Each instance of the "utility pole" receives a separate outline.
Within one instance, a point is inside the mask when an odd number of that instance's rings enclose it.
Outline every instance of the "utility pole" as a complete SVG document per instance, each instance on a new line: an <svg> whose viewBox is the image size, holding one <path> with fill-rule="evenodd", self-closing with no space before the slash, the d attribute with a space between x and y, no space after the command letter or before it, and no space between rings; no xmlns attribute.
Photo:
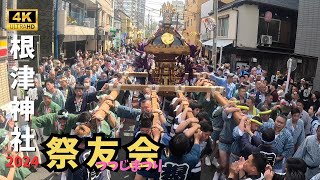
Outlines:
<svg viewBox="0 0 320 180"><path fill-rule="evenodd" d="M176 6L177 17L176 20L176 29L178 32L178 23L179 25L178 21L179 17L179 13L177 8L177 4Z"/></svg>
<svg viewBox="0 0 320 180"><path fill-rule="evenodd" d="M151 36L153 32L152 33L153 29L152 24L153 20L152 19L152 15L151 18L150 22L151 22L150 35Z"/></svg>
<svg viewBox="0 0 320 180"><path fill-rule="evenodd" d="M148 34L151 35L150 28L150 11L149 9L148 18Z"/></svg>
<svg viewBox="0 0 320 180"><path fill-rule="evenodd" d="M58 12L59 4L59 0L56 0L55 15L55 27L54 25L55 35L54 33L55 37L54 50L54 58L58 59L59 57L58 48L59 50L58 43L59 43L58 36L59 38L58 33Z"/></svg>
<svg viewBox="0 0 320 180"><path fill-rule="evenodd" d="M212 38L213 42L212 51L212 61L214 69L216 69L216 65L217 65L216 61L217 55L217 49L216 44L218 32L218 0L213 0L213 11L214 19L216 23L216 25L212 32L213 36Z"/></svg>
<svg viewBox="0 0 320 180"><path fill-rule="evenodd" d="M95 46L96 52L98 52L99 48L99 17L100 19L99 6L98 1L96 0L96 42L95 40L96 44L96 48Z"/></svg>

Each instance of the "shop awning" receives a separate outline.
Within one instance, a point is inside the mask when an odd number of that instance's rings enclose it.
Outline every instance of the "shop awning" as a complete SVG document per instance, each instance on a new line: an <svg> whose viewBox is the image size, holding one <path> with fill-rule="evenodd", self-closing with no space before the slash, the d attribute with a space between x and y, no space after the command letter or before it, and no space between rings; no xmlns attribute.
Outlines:
<svg viewBox="0 0 320 180"><path fill-rule="evenodd" d="M229 45L233 43L233 40L228 40L221 39L217 40L217 47L224 47ZM203 43L202 44L202 45L209 46L213 46L213 41L212 39L207 41Z"/></svg>

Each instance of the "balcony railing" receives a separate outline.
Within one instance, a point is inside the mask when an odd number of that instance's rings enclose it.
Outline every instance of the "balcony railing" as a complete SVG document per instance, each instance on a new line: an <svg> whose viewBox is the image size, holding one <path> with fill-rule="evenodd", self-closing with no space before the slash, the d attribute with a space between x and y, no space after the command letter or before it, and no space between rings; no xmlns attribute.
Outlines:
<svg viewBox="0 0 320 180"><path fill-rule="evenodd" d="M74 25L87 27L91 28L95 28L95 18L90 18L86 17L80 13L75 12L71 12L71 15L67 17L67 25Z"/></svg>

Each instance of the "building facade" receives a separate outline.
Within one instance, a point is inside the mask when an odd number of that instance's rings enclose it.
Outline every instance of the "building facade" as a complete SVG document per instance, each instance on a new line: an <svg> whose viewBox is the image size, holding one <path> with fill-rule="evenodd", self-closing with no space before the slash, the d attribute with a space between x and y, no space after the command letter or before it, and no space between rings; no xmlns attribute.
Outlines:
<svg viewBox="0 0 320 180"><path fill-rule="evenodd" d="M299 1L299 9L298 22L296 40L295 53L300 54L305 54L310 56L314 56L320 58L320 30L319 32L320 26L319 20L320 14L320 0L309 0L307 1ZM316 73L315 77L313 81L314 89L316 90L320 90L320 76L320 64L318 59Z"/></svg>
<svg viewBox="0 0 320 180"><path fill-rule="evenodd" d="M119 30L117 32L117 37L119 37L120 43L121 44L127 44L129 43L131 38L132 38L133 29L133 25L131 17L130 17L125 13L121 10L117 9L115 11L115 20L116 18L119 23L119 25L118 27L116 26Z"/></svg>
<svg viewBox="0 0 320 180"><path fill-rule="evenodd" d="M13 59L12 54L11 56L9 50L10 52L9 42L8 44L9 37L12 33L16 34L16 32L10 32L6 30L6 10L9 9L13 9L17 7L17 1L15 0L0 0L0 10L1 8L0 17L0 81L1 85L0 94L0 108L9 112L10 112L9 102L14 98L12 97L17 95L17 91L10 88L11 83L13 83L14 79L12 78L9 79L9 73L12 67L17 65Z"/></svg>
<svg viewBox="0 0 320 180"><path fill-rule="evenodd" d="M236 0L225 5L219 8L218 19L217 40L218 58L222 52L222 62L229 62L233 68L244 64L252 66L256 66L260 63L268 72L269 77L278 70L284 75L287 70L287 60L291 57L295 57L299 59L298 68L293 73L293 77L297 79L304 77L310 77L314 76L316 59L313 57L306 56L294 53L296 35L298 11L298 0L277 1L275 0L252 0L248 1L244 0L240 1ZM203 47L211 49L213 43L212 39L203 43Z"/></svg>
<svg viewBox="0 0 320 180"><path fill-rule="evenodd" d="M144 30L145 26L144 27L145 23L145 12L146 0L137 0L137 25L136 25L139 30Z"/></svg>
<svg viewBox="0 0 320 180"><path fill-rule="evenodd" d="M201 6L203 3L209 1L207 0L186 0L185 2L184 21L185 26L183 32L183 36L184 36L187 43L199 46L201 45L200 40L200 32L201 10Z"/></svg>
<svg viewBox="0 0 320 180"><path fill-rule="evenodd" d="M117 10L115 9L122 10L123 10L124 6L123 8L123 1L125 0L114 0L114 9Z"/></svg>
<svg viewBox="0 0 320 180"><path fill-rule="evenodd" d="M30 0L18 1L18 8L29 8L38 9L39 13L39 31L31 33L36 35L40 35L42 41L41 44L41 56L50 56L55 54L54 44L58 44L59 55L64 55L64 57L73 57L78 49L79 50L103 51L110 48L112 39L110 37L110 30L113 25L113 0L65 0L43 1L38 2ZM56 15L56 3L58 3L58 10ZM55 24L59 25L56 32L55 30ZM58 36L58 43L56 43L56 33Z"/></svg>
<svg viewBox="0 0 320 180"><path fill-rule="evenodd" d="M59 0L58 27L58 31L60 38L58 39L63 39L60 46L63 53L68 57L74 56L72 52L79 50L104 51L112 46L111 28L113 25L113 0L82 1L71 1Z"/></svg>
<svg viewBox="0 0 320 180"><path fill-rule="evenodd" d="M144 29L145 17L145 10L146 0L118 0L117 7L131 17L134 24L138 29ZM121 8L123 9L120 9Z"/></svg>
<svg viewBox="0 0 320 180"><path fill-rule="evenodd" d="M182 32L184 28L184 1L180 0L173 0L172 3L173 6L176 10L177 14L172 18L173 26L175 26L175 27L179 33L183 33Z"/></svg>

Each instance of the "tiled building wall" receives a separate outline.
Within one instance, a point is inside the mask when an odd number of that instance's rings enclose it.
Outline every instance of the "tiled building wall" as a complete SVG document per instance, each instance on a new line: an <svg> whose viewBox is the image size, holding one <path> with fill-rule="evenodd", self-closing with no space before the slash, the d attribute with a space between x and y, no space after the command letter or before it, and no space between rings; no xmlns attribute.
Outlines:
<svg viewBox="0 0 320 180"><path fill-rule="evenodd" d="M10 94L9 90L8 73L7 62L7 58L5 55L4 57L0 57L0 82L1 86L0 91L0 106L4 106L6 104L10 101Z"/></svg>
<svg viewBox="0 0 320 180"><path fill-rule="evenodd" d="M303 54L313 56L319 57L320 58L320 18L319 20L320 14L320 1L318 0L300 0L299 3L299 8L298 23L296 40L295 53L299 54ZM320 63L318 58L317 72L314 81L314 87L315 89L320 90Z"/></svg>

